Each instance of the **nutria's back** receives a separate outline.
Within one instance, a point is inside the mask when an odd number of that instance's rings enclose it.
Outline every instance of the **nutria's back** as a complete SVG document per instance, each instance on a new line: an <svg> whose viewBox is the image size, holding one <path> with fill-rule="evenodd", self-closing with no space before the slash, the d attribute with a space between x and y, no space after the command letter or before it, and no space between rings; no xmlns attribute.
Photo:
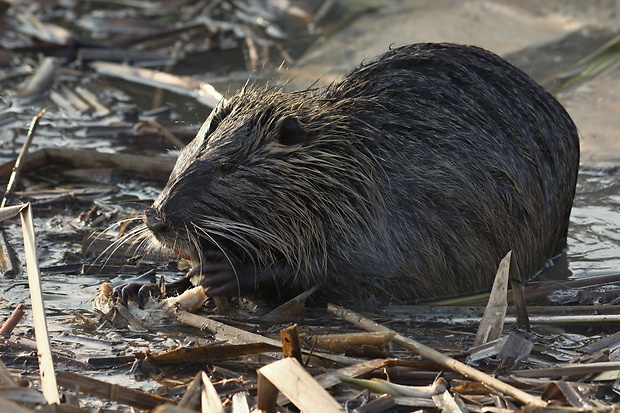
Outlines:
<svg viewBox="0 0 620 413"><path fill-rule="evenodd" d="M482 290L490 286L500 259L512 249L523 274L531 277L564 248L579 162L578 134L572 120L558 102L522 72L495 55L479 48L445 44L417 44L392 50L356 70L324 90L291 93L265 88L241 91L207 120L200 133L181 154L169 182L154 206L146 211L145 223L162 245L182 251L194 261L193 275L203 273L202 283L215 294L271 293L281 299L318 283L326 299L361 303L396 301Z"/></svg>

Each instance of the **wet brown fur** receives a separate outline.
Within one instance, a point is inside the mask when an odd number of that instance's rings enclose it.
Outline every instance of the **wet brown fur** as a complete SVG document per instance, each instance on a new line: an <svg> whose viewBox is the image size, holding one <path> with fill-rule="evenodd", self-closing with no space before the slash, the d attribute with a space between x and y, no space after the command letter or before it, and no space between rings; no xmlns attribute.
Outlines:
<svg viewBox="0 0 620 413"><path fill-rule="evenodd" d="M366 305L483 290L491 285L499 260L512 249L523 274L531 277L564 248L579 162L578 136L575 126L560 104L525 74L493 54L478 48L446 44L420 44L394 49L348 74L343 80L324 89L292 92L266 87L244 89L211 115L196 138L182 151L167 186L144 219L160 244L186 253L199 267L206 260L204 251L222 250L238 285L235 294L262 293L280 300L311 286L321 285L321 295L327 299Z"/></svg>

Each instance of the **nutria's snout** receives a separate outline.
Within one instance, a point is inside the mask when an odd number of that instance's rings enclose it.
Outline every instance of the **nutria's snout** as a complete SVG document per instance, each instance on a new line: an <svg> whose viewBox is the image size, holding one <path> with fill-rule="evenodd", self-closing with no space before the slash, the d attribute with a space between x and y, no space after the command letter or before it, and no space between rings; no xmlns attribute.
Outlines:
<svg viewBox="0 0 620 413"><path fill-rule="evenodd" d="M170 225L164 219L158 208L149 207L145 209L144 214L144 222L148 228L153 234L158 235L164 234L170 230Z"/></svg>

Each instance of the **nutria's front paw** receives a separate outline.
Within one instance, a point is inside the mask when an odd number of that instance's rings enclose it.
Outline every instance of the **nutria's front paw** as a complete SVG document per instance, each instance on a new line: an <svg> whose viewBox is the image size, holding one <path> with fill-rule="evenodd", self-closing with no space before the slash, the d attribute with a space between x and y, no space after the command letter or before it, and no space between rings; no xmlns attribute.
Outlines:
<svg viewBox="0 0 620 413"><path fill-rule="evenodd" d="M113 289L113 299L116 301L120 301L123 306L128 307L128 301L137 302L138 308L143 309L147 301L152 297L156 298L162 296L158 285L153 283L146 283L146 284L134 282L130 282L128 283L120 284Z"/></svg>
<svg viewBox="0 0 620 413"><path fill-rule="evenodd" d="M203 262L191 269L186 276L195 285L202 285L207 291L208 295L213 296L238 295L239 291L239 284L237 275L228 258L221 251L208 251L204 253Z"/></svg>

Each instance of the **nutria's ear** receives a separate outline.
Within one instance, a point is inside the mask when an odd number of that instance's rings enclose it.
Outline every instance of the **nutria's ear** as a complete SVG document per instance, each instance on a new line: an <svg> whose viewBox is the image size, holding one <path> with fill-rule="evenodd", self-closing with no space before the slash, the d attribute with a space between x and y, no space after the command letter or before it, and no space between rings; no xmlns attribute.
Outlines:
<svg viewBox="0 0 620 413"><path fill-rule="evenodd" d="M293 116L285 116L278 121L276 125L278 135L278 139L281 144L289 146L293 145L302 144L308 141L309 138L304 128L297 117Z"/></svg>

